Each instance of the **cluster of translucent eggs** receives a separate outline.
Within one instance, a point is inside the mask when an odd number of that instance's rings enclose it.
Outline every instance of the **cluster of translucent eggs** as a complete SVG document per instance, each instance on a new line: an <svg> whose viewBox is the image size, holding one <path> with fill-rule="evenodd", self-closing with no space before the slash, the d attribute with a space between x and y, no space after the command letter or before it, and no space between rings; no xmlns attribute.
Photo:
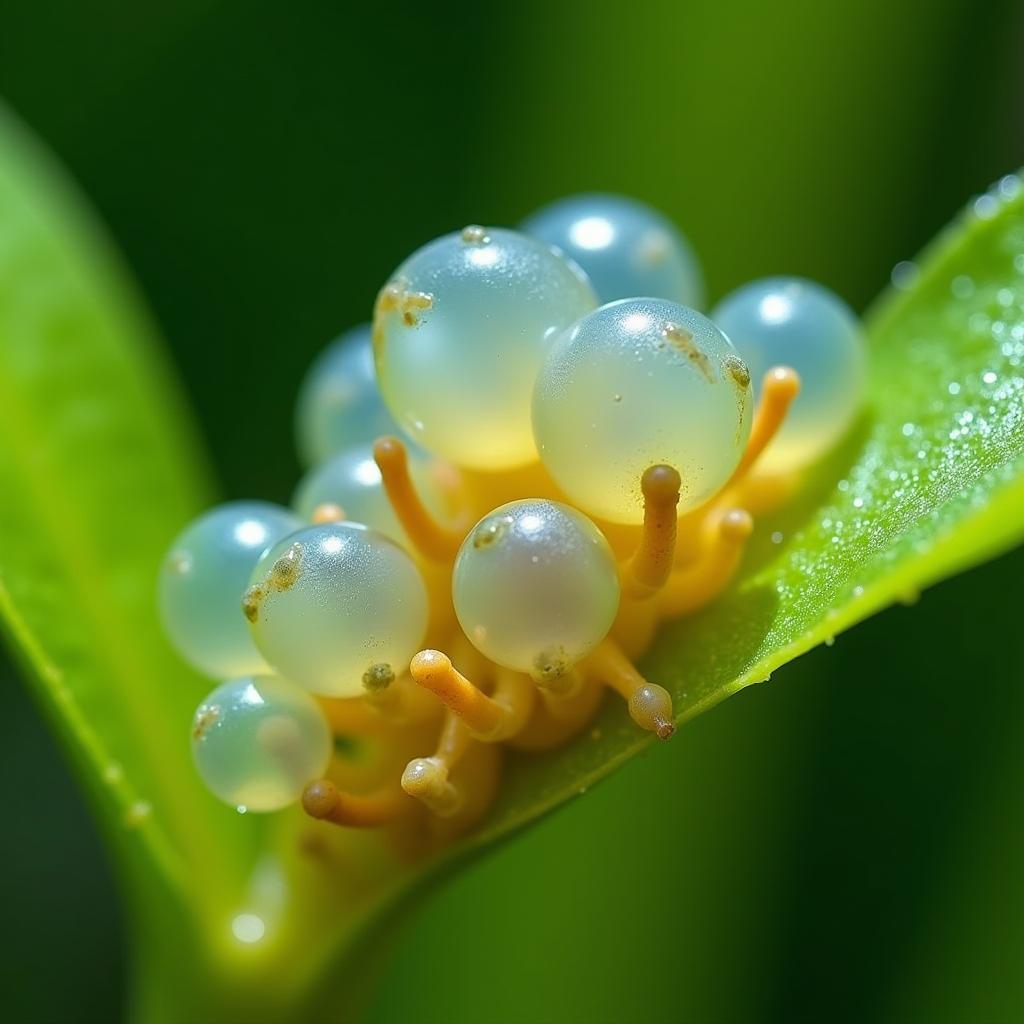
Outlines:
<svg viewBox="0 0 1024 1024"><path fill-rule="evenodd" d="M757 457L760 472L791 475L821 457L849 427L861 404L865 356L856 318L836 296L810 281L776 277L741 287L705 316L701 273L687 241L666 218L638 201L594 194L563 200L527 218L520 231L474 225L427 243L399 266L377 297L373 324L345 332L314 364L300 393L295 424L300 454L309 467L289 509L262 502L228 502L199 517L173 542L160 575L161 608L167 632L186 660L220 683L198 707L191 731L196 767L217 797L250 811L275 811L310 793L307 810L321 802L334 755L329 719L358 701L388 712L384 695L414 679L465 721L475 742L505 740L533 714L532 687L555 700L598 649L637 722L663 735L671 733L671 700L662 689L633 678L604 646L628 599L642 599L666 583L673 559L676 519L707 510L742 469L763 381L782 366L803 382L790 414ZM441 754L412 761L401 784L443 814ZM435 645L490 665L500 683L477 692ZM650 505L659 486L666 496L660 520ZM742 533L735 514L721 528ZM641 548L631 564L623 544Z"/></svg>

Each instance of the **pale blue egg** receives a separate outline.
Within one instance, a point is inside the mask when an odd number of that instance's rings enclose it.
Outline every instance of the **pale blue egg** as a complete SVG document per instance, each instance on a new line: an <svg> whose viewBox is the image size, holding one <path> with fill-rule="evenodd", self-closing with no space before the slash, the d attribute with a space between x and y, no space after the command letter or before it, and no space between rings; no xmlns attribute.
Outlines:
<svg viewBox="0 0 1024 1024"><path fill-rule="evenodd" d="M858 318L837 295L815 282L791 277L777 277L754 281L734 291L719 303L712 315L715 322L725 332L749 365L757 398L765 372L776 366L790 366L800 374L801 388L779 432L760 457L758 467L770 473L802 468L826 453L850 427L863 403L866 373L866 351Z"/></svg>
<svg viewBox="0 0 1024 1024"><path fill-rule="evenodd" d="M377 385L369 324L364 324L345 332L325 349L312 364L302 384L297 401L295 420L296 440L300 457L305 465L316 465L343 450L359 443L371 443L380 436L400 434L400 429L386 408Z"/></svg>
<svg viewBox="0 0 1024 1024"><path fill-rule="evenodd" d="M342 508L345 520L365 525L379 531L398 543L408 548L408 539L395 514L384 490L380 471L374 459L372 445L360 444L339 453L309 471L297 487L292 504L299 516L309 521L318 505L333 504ZM440 477L445 469L454 472L414 449L409 452L409 469L419 497L437 521L444 523L452 519L452 499L445 491Z"/></svg>
<svg viewBox="0 0 1024 1024"><path fill-rule="evenodd" d="M307 692L274 676L250 676L225 682L212 691L197 708L192 723L192 753L198 772L209 789L223 801L247 812L273 812L297 801L306 784L321 777L327 769L332 749L332 735L323 710Z"/></svg>
<svg viewBox="0 0 1024 1024"><path fill-rule="evenodd" d="M699 309L703 305L704 293L701 269L689 242L669 219L651 207L634 199L609 194L583 194L556 201L531 215L522 225L523 231L559 248L580 265L589 276L601 303L639 296L659 297Z"/></svg>
<svg viewBox="0 0 1024 1024"><path fill-rule="evenodd" d="M457 556L452 577L452 595L457 616L465 634L486 657L503 666L529 674L540 682L553 682L594 649L608 633L619 607L620 588L616 560L604 535L585 515L564 504L544 499L526 499L505 504L485 516L467 536Z"/></svg>
<svg viewBox="0 0 1024 1024"><path fill-rule="evenodd" d="M252 571L262 553L276 541L302 526L302 521L288 509L270 503L255 501L237 501L215 507L191 523L174 541L163 561L159 581L160 609L165 630L182 656L205 674L216 679L266 671L266 663L256 649L241 611L241 601Z"/></svg>

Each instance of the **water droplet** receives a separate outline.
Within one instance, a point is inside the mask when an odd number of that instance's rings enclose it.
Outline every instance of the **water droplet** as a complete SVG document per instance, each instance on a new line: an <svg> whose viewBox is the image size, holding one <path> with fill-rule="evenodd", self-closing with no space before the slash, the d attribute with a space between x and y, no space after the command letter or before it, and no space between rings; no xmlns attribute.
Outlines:
<svg viewBox="0 0 1024 1024"><path fill-rule="evenodd" d="M973 203L973 210L976 216L981 219L990 219L998 213L999 207L999 203L993 196L986 194L975 199Z"/></svg>
<svg viewBox="0 0 1024 1024"><path fill-rule="evenodd" d="M148 802L143 800L137 800L128 809L125 814L125 825L129 828L139 827L151 814L152 808Z"/></svg>
<svg viewBox="0 0 1024 1024"><path fill-rule="evenodd" d="M995 384L998 378L995 372L988 371L983 374L982 379L985 384Z"/></svg>
<svg viewBox="0 0 1024 1024"><path fill-rule="evenodd" d="M951 291L954 297L964 300L973 296L975 288L973 280L968 275L959 275L951 281Z"/></svg>
<svg viewBox="0 0 1024 1024"><path fill-rule="evenodd" d="M1000 179L997 186L1000 196L1004 199L1009 201L1017 197L1021 192L1024 185L1018 175L1014 174L1009 174Z"/></svg>
<svg viewBox="0 0 1024 1024"><path fill-rule="evenodd" d="M908 422L903 425L902 429L902 433L904 437L908 437L912 436L917 427L912 423Z"/></svg>
<svg viewBox="0 0 1024 1024"><path fill-rule="evenodd" d="M961 385L957 382L951 382L947 387L948 392L951 396L955 396L959 394L961 389Z"/></svg>
<svg viewBox="0 0 1024 1024"><path fill-rule="evenodd" d="M266 928L264 920L258 915L251 913L241 913L234 917L231 924L231 929L235 938L242 943L251 944L260 941L264 936Z"/></svg>
<svg viewBox="0 0 1024 1024"><path fill-rule="evenodd" d="M911 289L916 283L920 274L918 266L913 261L900 261L893 268L890 275L892 285L899 290L905 291Z"/></svg>
<svg viewBox="0 0 1024 1024"><path fill-rule="evenodd" d="M784 541L784 536L782 532L778 531L774 531L771 535L770 539L773 544L780 544Z"/></svg>

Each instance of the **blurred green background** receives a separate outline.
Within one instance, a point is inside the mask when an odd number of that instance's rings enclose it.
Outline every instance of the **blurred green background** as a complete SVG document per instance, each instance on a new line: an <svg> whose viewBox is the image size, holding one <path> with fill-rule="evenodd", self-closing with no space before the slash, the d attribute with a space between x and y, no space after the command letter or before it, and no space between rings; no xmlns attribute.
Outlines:
<svg viewBox="0 0 1024 1024"><path fill-rule="evenodd" d="M288 5L187 0L164 4L39 2L3 5L0 38L0 91L69 166L112 229L154 307L189 390L227 495L287 499L297 474L289 419L302 370L335 331L366 318L377 286L413 246L465 222L514 223L542 201L593 187L638 195L674 215L702 254L713 298L753 275L787 271L820 278L862 309L886 283L891 266L926 242L968 195L1024 161L1024 10L1016 3L969 0L592 3ZM730 701L433 893L402 937L371 1015L373 1022L590 1021L1018 1021L1024 1018L1024 657L1020 621L1022 551L931 591L913 609L896 608ZM6 713L0 717L0 790L5 822L0 852L0 995L5 1019L28 1022L118 1020L125 966L115 888L85 809L9 666L0 666Z"/></svg>

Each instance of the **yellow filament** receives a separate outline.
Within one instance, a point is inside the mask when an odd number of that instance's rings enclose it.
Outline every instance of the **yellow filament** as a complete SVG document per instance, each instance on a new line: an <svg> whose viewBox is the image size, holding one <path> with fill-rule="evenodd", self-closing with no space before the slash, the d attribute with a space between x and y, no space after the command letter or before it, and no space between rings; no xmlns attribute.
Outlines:
<svg viewBox="0 0 1024 1024"><path fill-rule="evenodd" d="M517 734L523 729L530 717L537 699L537 688L529 677L500 666L496 673L496 680L491 696L493 701L505 710L503 725L497 739L505 740Z"/></svg>
<svg viewBox="0 0 1024 1024"><path fill-rule="evenodd" d="M644 599L651 596L663 587L670 575L674 560L677 529L677 506L679 501L681 480L678 471L668 465L655 465L645 471L640 482L644 500L644 518L639 546L622 573L623 590L631 597Z"/></svg>
<svg viewBox="0 0 1024 1024"><path fill-rule="evenodd" d="M400 815L405 808L407 803L401 790L388 787L369 794L359 795L342 792L330 780L321 779L307 784L302 796L302 808L311 817L345 827L362 828L376 827L387 824Z"/></svg>
<svg viewBox="0 0 1024 1024"><path fill-rule="evenodd" d="M394 511L407 536L419 553L428 560L439 562L452 561L463 539L463 534L444 527L437 523L426 509L417 493L409 471L407 450L402 441L393 437L383 437L374 443L374 457L380 471L385 492Z"/></svg>
<svg viewBox="0 0 1024 1024"><path fill-rule="evenodd" d="M402 777L401 784L405 793L419 800L432 812L443 817L450 817L461 809L464 797L462 793L449 779L449 772L455 768L465 754L472 740L466 724L450 710L446 714L435 754L429 757L417 758L408 763Z"/></svg>
<svg viewBox="0 0 1024 1024"><path fill-rule="evenodd" d="M555 748L562 745L582 730L593 717L603 696L602 688L589 680L581 678L581 682L569 695L563 696L541 690L530 717L524 727L507 742L510 747L520 750L534 752Z"/></svg>
<svg viewBox="0 0 1024 1024"><path fill-rule="evenodd" d="M669 739L675 731L671 697L662 687L648 683L613 641L605 639L584 663L585 669L590 677L614 689L627 703L631 717L643 728L654 733L661 739Z"/></svg>
<svg viewBox="0 0 1024 1024"><path fill-rule="evenodd" d="M462 719L472 734L479 739L490 742L503 740L520 727L529 710L528 697L514 674L500 673L494 697L489 697L457 670L446 655L436 650L425 650L415 655L410 666L411 677L422 687L432 693L451 711Z"/></svg>
<svg viewBox="0 0 1024 1024"><path fill-rule="evenodd" d="M730 482L734 482L747 473L781 427L792 401L797 397L800 389L800 379L796 370L780 365L769 370L763 379L761 396L755 413L747 446Z"/></svg>
<svg viewBox="0 0 1024 1024"><path fill-rule="evenodd" d="M758 458L780 429L791 404L800 391L800 376L792 368L781 366L770 369L763 379L761 396L754 417L750 436L743 455L730 480L710 503L682 517L679 522L675 561L677 565L686 565L696 561L702 551L708 518L715 515L716 510L738 506L766 511L782 503L796 486L790 477L763 479L751 479L751 472Z"/></svg>
<svg viewBox="0 0 1024 1024"><path fill-rule="evenodd" d="M720 514L709 516L707 525L708 537L704 551L697 561L675 572L659 597L659 611L664 618L676 618L699 609L715 598L728 584L738 568L746 542L753 528L752 518L745 510L733 509Z"/></svg>

